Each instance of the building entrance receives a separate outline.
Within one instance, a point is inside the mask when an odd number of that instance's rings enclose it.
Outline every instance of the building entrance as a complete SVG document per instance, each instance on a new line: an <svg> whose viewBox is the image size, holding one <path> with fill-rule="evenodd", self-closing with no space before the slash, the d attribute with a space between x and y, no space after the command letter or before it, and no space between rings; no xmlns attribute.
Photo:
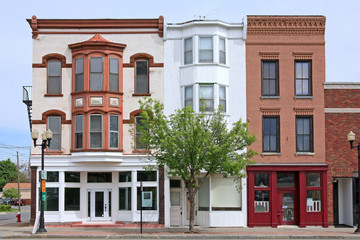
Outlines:
<svg viewBox="0 0 360 240"><path fill-rule="evenodd" d="M92 222L106 222L111 221L111 194L112 194L111 190L103 189L104 190L98 189L95 190L93 189L87 191L88 203L88 220Z"/></svg>

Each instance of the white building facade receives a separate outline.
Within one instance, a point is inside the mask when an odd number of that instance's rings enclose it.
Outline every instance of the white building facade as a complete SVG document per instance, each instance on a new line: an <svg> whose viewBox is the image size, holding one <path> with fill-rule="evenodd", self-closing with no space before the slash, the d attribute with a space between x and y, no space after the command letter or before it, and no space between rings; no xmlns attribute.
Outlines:
<svg viewBox="0 0 360 240"><path fill-rule="evenodd" d="M140 181L143 181L144 190L150 193L152 198L143 212L143 221L162 223L164 218L163 197L164 193L163 182L160 171L146 172L143 167L152 164L147 160L144 147L137 140L138 134L134 126L140 112L138 100L147 96L163 101L163 61L164 57L163 38L163 16L156 19L38 19L34 16L28 21L32 29L33 46L32 126L32 130L36 130L40 133L49 129L54 133L50 146L45 152L45 169L47 173L45 211L45 222L106 222L110 223L123 222L140 222ZM38 197L40 193L41 148L37 147L31 149L32 189L32 200L31 213L31 221L35 222L35 212L39 211ZM135 135L135 141L131 135Z"/></svg>
<svg viewBox="0 0 360 240"><path fill-rule="evenodd" d="M246 104L245 31L243 23L231 24L219 21L204 20L194 21L177 24L166 24L164 40L164 60L165 64L164 71L164 96L165 114L169 115L176 109L191 105L196 112L203 108L207 111L212 111L220 106L227 118L230 126L240 119L246 122ZM237 189L239 184L232 177L224 178L220 176L211 176L204 182L197 195L196 214L195 225L215 227L232 226L247 226L246 179L242 179L240 193ZM189 205L183 183L178 178L165 175L165 189L169 189L169 198L165 194L165 209L171 209L165 212L165 225L175 226L180 225L187 225L189 220Z"/></svg>

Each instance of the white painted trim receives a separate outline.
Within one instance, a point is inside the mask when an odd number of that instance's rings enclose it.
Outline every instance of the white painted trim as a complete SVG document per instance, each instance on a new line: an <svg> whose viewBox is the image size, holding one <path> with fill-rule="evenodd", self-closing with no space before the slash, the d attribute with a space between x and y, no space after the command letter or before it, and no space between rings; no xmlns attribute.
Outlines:
<svg viewBox="0 0 360 240"><path fill-rule="evenodd" d="M360 108L325 108L325 113L360 113Z"/></svg>
<svg viewBox="0 0 360 240"><path fill-rule="evenodd" d="M360 82L325 82L324 85L324 89L360 89Z"/></svg>

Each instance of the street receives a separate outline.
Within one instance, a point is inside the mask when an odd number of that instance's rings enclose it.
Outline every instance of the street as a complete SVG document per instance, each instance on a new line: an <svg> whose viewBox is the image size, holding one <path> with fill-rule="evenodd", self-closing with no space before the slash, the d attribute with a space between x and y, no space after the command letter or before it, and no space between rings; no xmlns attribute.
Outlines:
<svg viewBox="0 0 360 240"><path fill-rule="evenodd" d="M1 214L0 212L0 225L3 225L11 223L16 222L16 218L17 212L13 212L7 213L2 212ZM30 206L28 205L26 206L21 206L21 221L24 222L29 222L30 218ZM18 206L12 206L13 209L18 209Z"/></svg>

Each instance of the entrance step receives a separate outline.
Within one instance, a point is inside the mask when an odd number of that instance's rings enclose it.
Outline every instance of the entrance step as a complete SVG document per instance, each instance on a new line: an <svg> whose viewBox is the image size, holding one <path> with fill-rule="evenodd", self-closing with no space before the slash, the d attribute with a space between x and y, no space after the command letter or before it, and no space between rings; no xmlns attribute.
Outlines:
<svg viewBox="0 0 360 240"><path fill-rule="evenodd" d="M71 225L71 227L86 227L91 228L89 227L96 228L140 228L140 223L133 223L117 222L114 224L115 223L96 222L85 223L81 222L73 222ZM163 228L165 227L164 224L150 223L143 223L143 228Z"/></svg>

